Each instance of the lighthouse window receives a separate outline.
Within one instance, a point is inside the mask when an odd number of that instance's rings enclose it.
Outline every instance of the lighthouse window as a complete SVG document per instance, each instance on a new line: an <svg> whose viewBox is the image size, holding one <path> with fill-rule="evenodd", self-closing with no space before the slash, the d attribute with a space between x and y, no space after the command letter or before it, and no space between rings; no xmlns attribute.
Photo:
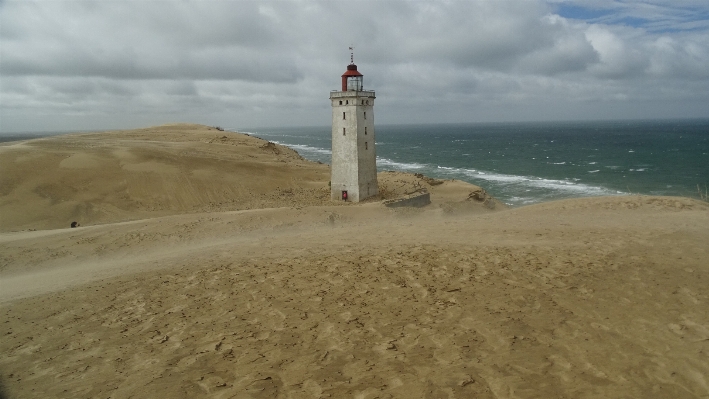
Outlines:
<svg viewBox="0 0 709 399"><path fill-rule="evenodd" d="M367 135L367 127L364 127L364 134Z"/></svg>
<svg viewBox="0 0 709 399"><path fill-rule="evenodd" d="M369 149L368 148L368 142L365 142L365 150Z"/></svg>
<svg viewBox="0 0 709 399"><path fill-rule="evenodd" d="M349 103L348 99L347 101L346 99L346 105L350 104Z"/></svg>
<svg viewBox="0 0 709 399"><path fill-rule="evenodd" d="M343 128L343 136L346 135L346 128Z"/></svg>
<svg viewBox="0 0 709 399"><path fill-rule="evenodd" d="M342 101L340 99L339 104L340 105L342 105Z"/></svg>
<svg viewBox="0 0 709 399"><path fill-rule="evenodd" d="M362 100L361 103L361 105L364 105L364 100Z"/></svg>
<svg viewBox="0 0 709 399"><path fill-rule="evenodd" d="M347 113L343 112L343 120L347 119L346 118L346 114Z"/></svg>
<svg viewBox="0 0 709 399"><path fill-rule="evenodd" d="M366 119L366 110L364 113L364 119Z"/></svg>

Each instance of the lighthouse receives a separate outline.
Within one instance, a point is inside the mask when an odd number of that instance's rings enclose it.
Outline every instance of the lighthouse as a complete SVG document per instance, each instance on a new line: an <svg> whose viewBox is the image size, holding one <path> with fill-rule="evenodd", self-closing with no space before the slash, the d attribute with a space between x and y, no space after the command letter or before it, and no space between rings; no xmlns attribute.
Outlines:
<svg viewBox="0 0 709 399"><path fill-rule="evenodd" d="M378 194L373 106L376 92L363 90L363 75L358 71L351 54L351 61L341 79L341 91L331 91L330 96L332 108L332 149L331 172L331 200L336 201L345 201L358 202L364 199Z"/></svg>

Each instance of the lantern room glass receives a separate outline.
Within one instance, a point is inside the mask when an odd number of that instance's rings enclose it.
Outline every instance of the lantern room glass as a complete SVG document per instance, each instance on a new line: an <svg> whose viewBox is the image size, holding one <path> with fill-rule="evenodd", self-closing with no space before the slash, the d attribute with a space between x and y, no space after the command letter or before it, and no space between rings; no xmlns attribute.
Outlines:
<svg viewBox="0 0 709 399"><path fill-rule="evenodd" d="M363 76L350 76L352 77L347 77L347 90L350 91L362 91L363 89Z"/></svg>

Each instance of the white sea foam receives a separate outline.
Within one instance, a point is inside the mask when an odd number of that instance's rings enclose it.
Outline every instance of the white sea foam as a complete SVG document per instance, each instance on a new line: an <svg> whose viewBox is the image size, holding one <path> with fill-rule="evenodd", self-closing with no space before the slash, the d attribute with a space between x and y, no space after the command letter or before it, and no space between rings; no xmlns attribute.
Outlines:
<svg viewBox="0 0 709 399"><path fill-rule="evenodd" d="M278 141L271 141L277 144L286 146L295 150L307 158L307 154L320 155L332 156L332 151L328 149L298 144L289 144ZM387 158L381 158L377 157L377 166L391 168L397 170L419 170L425 168L426 165L414 163L397 162Z"/></svg>
<svg viewBox="0 0 709 399"><path fill-rule="evenodd" d="M478 179L495 183L505 186L518 186L527 187L526 191L533 190L548 190L577 195L589 195L593 196L618 194L618 192L601 187L578 183L579 179L562 180L548 179L530 176L512 175L486 171L481 171L473 169L444 167L445 166L437 166L438 173L447 175L452 178L458 178L463 180ZM527 203L526 201L518 202L511 197L510 200L520 203ZM540 199L528 200L534 202Z"/></svg>
<svg viewBox="0 0 709 399"><path fill-rule="evenodd" d="M510 205L523 205L532 204L538 202L538 199L536 199L531 197L527 197L511 196L513 197L509 197L508 201L510 201L505 204Z"/></svg>
<svg viewBox="0 0 709 399"><path fill-rule="evenodd" d="M385 158L377 158L377 164L380 166L384 166L402 170L417 170L426 167L426 165L415 163L410 163L398 162Z"/></svg>
<svg viewBox="0 0 709 399"><path fill-rule="evenodd" d="M268 132L263 132L259 133L255 133L255 134L259 134L264 137L271 136L274 134ZM298 136L282 134L278 134L275 136L280 137L298 137Z"/></svg>
<svg viewBox="0 0 709 399"><path fill-rule="evenodd" d="M287 146L297 151L301 151L322 154L326 155L330 155L332 154L331 150L324 149L322 148L305 145L286 144L278 143Z"/></svg>
<svg viewBox="0 0 709 399"><path fill-rule="evenodd" d="M315 154L320 155L316 157L322 160L322 155L331 156L331 150L326 149L322 148L305 145L297 144L289 144L274 140L272 140L273 143L285 146L290 148L298 152L302 156L308 159L307 155Z"/></svg>

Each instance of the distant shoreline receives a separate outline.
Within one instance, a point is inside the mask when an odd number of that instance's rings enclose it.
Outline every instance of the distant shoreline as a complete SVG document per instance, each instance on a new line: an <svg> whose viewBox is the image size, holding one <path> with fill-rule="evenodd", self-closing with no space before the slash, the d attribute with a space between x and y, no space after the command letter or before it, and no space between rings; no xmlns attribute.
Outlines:
<svg viewBox="0 0 709 399"><path fill-rule="evenodd" d="M36 132L16 133L12 133L0 134L0 143L28 140L61 135L80 133L88 133L92 131L69 131L67 132Z"/></svg>
<svg viewBox="0 0 709 399"><path fill-rule="evenodd" d="M709 152L709 119L670 119L664 120L553 122L518 122L423 124L401 125L378 124L376 137L378 171L393 170L422 174L439 179L454 179L485 187L495 197L512 206L528 205L558 199L605 195L639 194L696 197L696 185L705 186L706 180L704 160ZM283 128L263 128L223 125L224 130L256 137L289 147L309 161L330 164L330 126L319 126ZM90 133L86 131L68 132L25 132L0 134L0 143L46 138L68 134L80 135Z"/></svg>

